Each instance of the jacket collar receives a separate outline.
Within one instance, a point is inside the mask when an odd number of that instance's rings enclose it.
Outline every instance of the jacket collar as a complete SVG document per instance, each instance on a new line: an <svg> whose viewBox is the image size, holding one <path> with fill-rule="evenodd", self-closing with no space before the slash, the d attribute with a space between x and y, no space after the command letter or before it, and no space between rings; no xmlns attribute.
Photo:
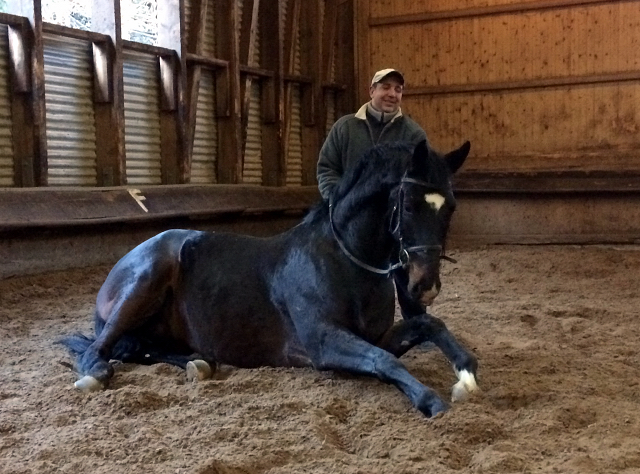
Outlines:
<svg viewBox="0 0 640 474"><path fill-rule="evenodd" d="M362 120L366 120L366 115L367 107L370 102L366 103L360 107L360 109L356 112L355 117ZM399 108L397 113L396 114L390 121L390 123L403 116L401 108Z"/></svg>

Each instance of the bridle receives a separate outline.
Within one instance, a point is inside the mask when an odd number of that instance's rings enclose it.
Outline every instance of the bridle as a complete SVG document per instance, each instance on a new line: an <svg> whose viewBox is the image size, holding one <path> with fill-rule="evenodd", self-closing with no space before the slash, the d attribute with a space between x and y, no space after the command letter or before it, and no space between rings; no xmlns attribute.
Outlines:
<svg viewBox="0 0 640 474"><path fill-rule="evenodd" d="M418 245L405 247L401 230L401 224L403 215L404 183L409 183L432 189L438 189L438 186L428 182L407 177L403 177L400 182L400 187L398 193L398 199L392 211L389 231L399 244L399 249L398 262L394 264L390 264L388 268L381 269L370 265L355 257L346 247L340 238L334 223L333 216L333 202L329 203L329 217L331 229L334 237L343 253L355 264L364 269L377 274L390 276L393 271L406 266L409 262L411 253L425 253L435 250L440 253L439 258L455 263L457 261L443 254L443 245Z"/></svg>

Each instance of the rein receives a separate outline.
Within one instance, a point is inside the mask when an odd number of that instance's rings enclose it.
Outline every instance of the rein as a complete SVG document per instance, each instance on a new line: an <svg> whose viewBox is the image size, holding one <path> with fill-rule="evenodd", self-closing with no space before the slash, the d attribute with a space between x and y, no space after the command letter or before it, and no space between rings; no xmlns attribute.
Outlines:
<svg viewBox="0 0 640 474"><path fill-rule="evenodd" d="M403 254L403 250L401 247L400 255L401 257L398 263L391 265L387 269L382 269L366 264L349 252L342 241L339 237L332 217L333 204L329 203L329 215L330 223L333 235L343 253L354 263L360 267L377 274L389 276L391 272L405 265L408 261L408 252L404 250L404 258L402 258Z"/></svg>
<svg viewBox="0 0 640 474"><path fill-rule="evenodd" d="M333 203L329 203L329 216L330 224L333 235L341 250L350 260L358 266L364 269L377 274L390 276L391 272L399 268L405 267L409 261L409 254L422 252L426 253L430 250L436 250L442 253L444 248L440 245L421 245L406 247L404 245L402 236L400 235L399 228L401 220L401 215L399 215L397 224L394 230L390 230L393 236L398 235L398 240L400 247L398 258L398 263L392 264L387 268L382 269L370 265L362 261L353 255L346 247L340 238L334 224L333 215ZM405 177L401 179L401 183L410 183L431 188L438 188L431 183L410 178ZM454 263L458 263L453 259L441 253L440 258ZM392 212L392 218L398 208L397 203ZM401 196L398 201L402 210Z"/></svg>

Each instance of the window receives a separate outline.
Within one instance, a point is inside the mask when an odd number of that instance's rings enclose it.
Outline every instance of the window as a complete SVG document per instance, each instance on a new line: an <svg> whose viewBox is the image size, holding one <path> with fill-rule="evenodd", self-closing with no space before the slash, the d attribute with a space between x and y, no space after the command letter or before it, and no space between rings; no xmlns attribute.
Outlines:
<svg viewBox="0 0 640 474"><path fill-rule="evenodd" d="M158 33L157 0L121 0L122 39L153 45L157 45ZM42 0L42 13L43 21L50 23L87 31L92 31L92 2L85 0ZM0 0L0 11L7 11L7 0Z"/></svg>
<svg viewBox="0 0 640 474"><path fill-rule="evenodd" d="M153 45L157 45L158 33L157 0L121 0L122 38L137 42Z"/></svg>
<svg viewBox="0 0 640 474"><path fill-rule="evenodd" d="M42 17L44 22L52 23L77 29L91 31L91 16L92 14L91 3L84 0L42 0Z"/></svg>

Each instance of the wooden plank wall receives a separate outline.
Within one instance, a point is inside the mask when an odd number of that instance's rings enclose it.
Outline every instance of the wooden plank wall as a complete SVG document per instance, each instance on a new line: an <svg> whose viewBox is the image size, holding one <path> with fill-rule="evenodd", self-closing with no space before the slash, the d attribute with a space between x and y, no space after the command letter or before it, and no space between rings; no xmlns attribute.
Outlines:
<svg viewBox="0 0 640 474"><path fill-rule="evenodd" d="M450 149L468 138L472 143L472 159L468 160L465 170L473 172L530 172L639 173L640 166L640 0L431 0L427 2L408 0L357 0L357 55L358 84L366 84L373 71L386 67L396 67L406 74L405 108L425 129L433 144L439 149ZM367 100L366 90L361 90L361 101Z"/></svg>

